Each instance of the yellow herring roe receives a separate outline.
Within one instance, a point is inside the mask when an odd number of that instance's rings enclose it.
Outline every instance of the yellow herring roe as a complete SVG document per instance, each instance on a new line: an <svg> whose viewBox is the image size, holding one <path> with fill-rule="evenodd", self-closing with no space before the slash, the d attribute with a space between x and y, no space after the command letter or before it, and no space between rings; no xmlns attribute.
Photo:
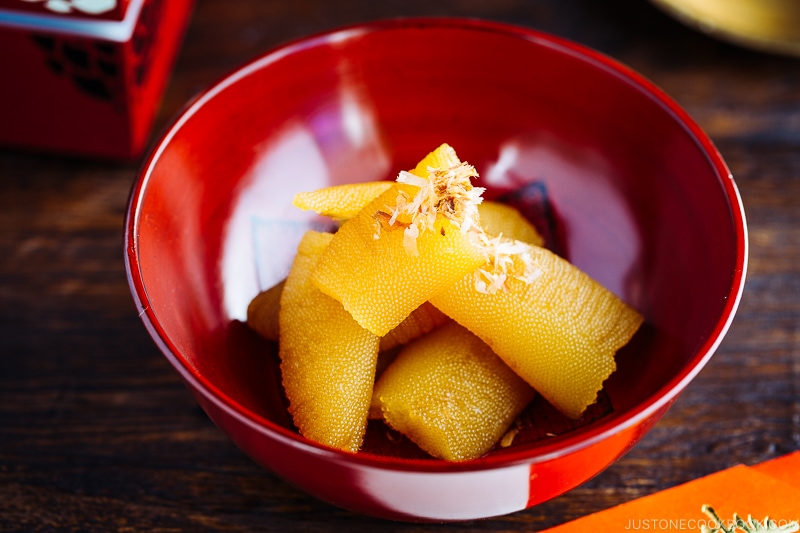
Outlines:
<svg viewBox="0 0 800 533"><path fill-rule="evenodd" d="M477 211L481 189L472 187L470 180L475 174L474 169L461 163L449 169L431 169L426 178L402 171L397 182L343 224L323 253L312 275L312 281L321 291L341 302L361 326L382 337L399 324L413 311L433 296L485 262L485 252L476 239Z"/></svg>
<svg viewBox="0 0 800 533"><path fill-rule="evenodd" d="M321 253L332 239L332 234L309 231L303 237L283 289L279 315L280 337L279 352L283 385L290 404L289 411L300 433L312 440L332 447L354 452L358 450L363 440L374 381L379 342L379 338L358 325L340 303L319 291L309 279Z"/></svg>
<svg viewBox="0 0 800 533"><path fill-rule="evenodd" d="M614 357L616 351L628 342L643 321L642 317L613 294L570 263L545 249L513 241L513 253L501 258L506 262L501 268L487 267L465 276L453 286L432 297L431 303L486 342L509 366L560 411L570 417L578 419L587 406L594 402L603 382L616 368ZM487 271L496 276L483 283Z"/></svg>
<svg viewBox="0 0 800 533"><path fill-rule="evenodd" d="M456 323L451 322L407 345L382 375L375 387L372 403L372 411L380 411L389 425L407 436L434 457L459 461L477 458L487 452L502 436L513 421L534 396L534 390L494 354L491 349L477 337Z"/></svg>
<svg viewBox="0 0 800 533"><path fill-rule="evenodd" d="M477 173L473 167L460 161L452 147L444 143L394 182L373 182L329 187L295 196L295 205L343 222L336 234L306 232L285 282L255 297L248 311L248 324L268 338L278 338L282 376L292 418L300 433L316 442L355 453L364 439L367 417L380 417L435 457L459 461L480 457L499 441L536 391L567 416L578 419L615 369L614 355L638 330L642 316L573 265L542 247L543 238L519 212L502 204L482 201L482 189L471 184ZM378 350L383 350L380 377L375 384Z"/></svg>

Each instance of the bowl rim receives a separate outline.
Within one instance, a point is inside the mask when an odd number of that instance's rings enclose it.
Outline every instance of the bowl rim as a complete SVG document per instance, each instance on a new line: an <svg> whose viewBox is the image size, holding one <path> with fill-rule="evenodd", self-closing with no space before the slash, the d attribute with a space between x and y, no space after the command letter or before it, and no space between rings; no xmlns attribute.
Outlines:
<svg viewBox="0 0 800 533"><path fill-rule="evenodd" d="M334 462L399 471L432 472L465 472L542 463L577 452L641 423L670 405L711 358L729 329L741 299L745 282L749 254L748 233L743 203L732 174L710 138L678 104L655 84L622 63L592 48L542 31L507 23L460 17L406 17L352 24L294 39L267 50L224 75L191 98L174 117L146 156L131 189L124 224L124 258L128 283L139 317L161 352L197 394L257 432L291 446ZM254 72L298 51L371 33L411 28L425 30L448 29L494 33L531 42L580 59L634 87L657 104L679 124L705 155L717 176L729 204L735 236L736 257L728 294L720 316L706 339L680 372L643 402L628 410L605 417L578 431L554 438L548 444L522 445L519 450L511 448L470 461L454 462L431 458L415 459L384 456L362 452L354 454L315 443L254 413L231 398L189 365L164 330L150 305L138 258L140 210L153 170L170 141L190 118L219 93Z"/></svg>

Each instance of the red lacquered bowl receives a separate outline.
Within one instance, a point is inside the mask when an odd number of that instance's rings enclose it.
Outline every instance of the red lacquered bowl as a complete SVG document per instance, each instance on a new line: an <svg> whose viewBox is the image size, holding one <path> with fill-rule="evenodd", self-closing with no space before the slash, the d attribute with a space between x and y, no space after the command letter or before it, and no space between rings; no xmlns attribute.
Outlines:
<svg viewBox="0 0 800 533"><path fill-rule="evenodd" d="M555 497L591 478L629 450L658 420L709 359L729 327L743 290L748 248L744 211L729 170L708 138L677 104L638 74L600 54L570 42L527 29L475 20L423 19L371 23L297 41L267 53L231 74L190 103L152 152L133 188L126 224L125 255L132 294L149 333L213 421L255 461L309 493L341 507L376 516L404 520L448 521L494 516L517 511ZM618 370L606 383L601 404L585 419L571 426L540 401L527 410L516 443L469 462L451 463L429 458L379 425L370 427L364 452L352 454L324 448L296 434L286 410L279 377L276 345L260 339L242 323L249 299L285 276L301 234L325 222L291 206L293 194L327 185L393 178L444 141L479 170L487 197L514 202L545 231L553 247L644 314L647 324L618 356Z"/></svg>

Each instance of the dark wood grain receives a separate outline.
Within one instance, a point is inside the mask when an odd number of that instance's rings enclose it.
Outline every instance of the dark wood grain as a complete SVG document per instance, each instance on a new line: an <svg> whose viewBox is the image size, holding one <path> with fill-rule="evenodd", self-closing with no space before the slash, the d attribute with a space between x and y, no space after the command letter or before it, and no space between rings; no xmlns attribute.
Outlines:
<svg viewBox="0 0 800 533"><path fill-rule="evenodd" d="M800 448L800 60L741 49L694 32L661 13L645 0L451 0L445 1L199 0L159 114L154 137L195 93L246 60L281 42L346 24L378 18L414 15L453 15L485 18L530 26L591 46L643 73L679 102L710 135L734 173L747 211L751 249L748 279L739 312L715 357L650 434L619 462L575 491L529 510L496 519L447 525L414 525L384 522L343 511L309 497L253 464L207 419L147 335L130 298L122 260L122 223L127 196L139 165L98 162L0 149L0 530L5 531L418 531L535 531L598 511L739 463L753 464Z"/></svg>

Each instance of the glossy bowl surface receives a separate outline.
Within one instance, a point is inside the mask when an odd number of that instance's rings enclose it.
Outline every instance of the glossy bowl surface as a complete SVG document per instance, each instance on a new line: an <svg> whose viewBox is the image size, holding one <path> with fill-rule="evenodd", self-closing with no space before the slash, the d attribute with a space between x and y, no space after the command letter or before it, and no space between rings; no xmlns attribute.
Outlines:
<svg viewBox="0 0 800 533"><path fill-rule="evenodd" d="M523 28L473 20L417 19L375 22L289 43L244 65L191 102L154 149L133 187L126 224L125 255L132 295L151 336L214 422L257 462L310 494L356 512L400 520L447 521L488 517L517 511L562 494L597 474L626 452L653 426L713 354L730 325L743 288L747 260L747 236L743 208L730 172L709 139L679 106L641 76L605 56L565 40ZM427 458L412 447L393 444L384 428L370 426L365 451L355 455L331 450L305 440L293 430L283 401L275 345L260 339L242 323L249 299L285 276L301 233L325 222L290 206L294 193L333 184L392 178L444 141L478 169L488 197L518 203L528 216L544 221L553 247L646 315L646 326L618 356L618 371L606 382L602 412L570 428L540 404L528 411L524 437L473 462L451 463Z"/></svg>

